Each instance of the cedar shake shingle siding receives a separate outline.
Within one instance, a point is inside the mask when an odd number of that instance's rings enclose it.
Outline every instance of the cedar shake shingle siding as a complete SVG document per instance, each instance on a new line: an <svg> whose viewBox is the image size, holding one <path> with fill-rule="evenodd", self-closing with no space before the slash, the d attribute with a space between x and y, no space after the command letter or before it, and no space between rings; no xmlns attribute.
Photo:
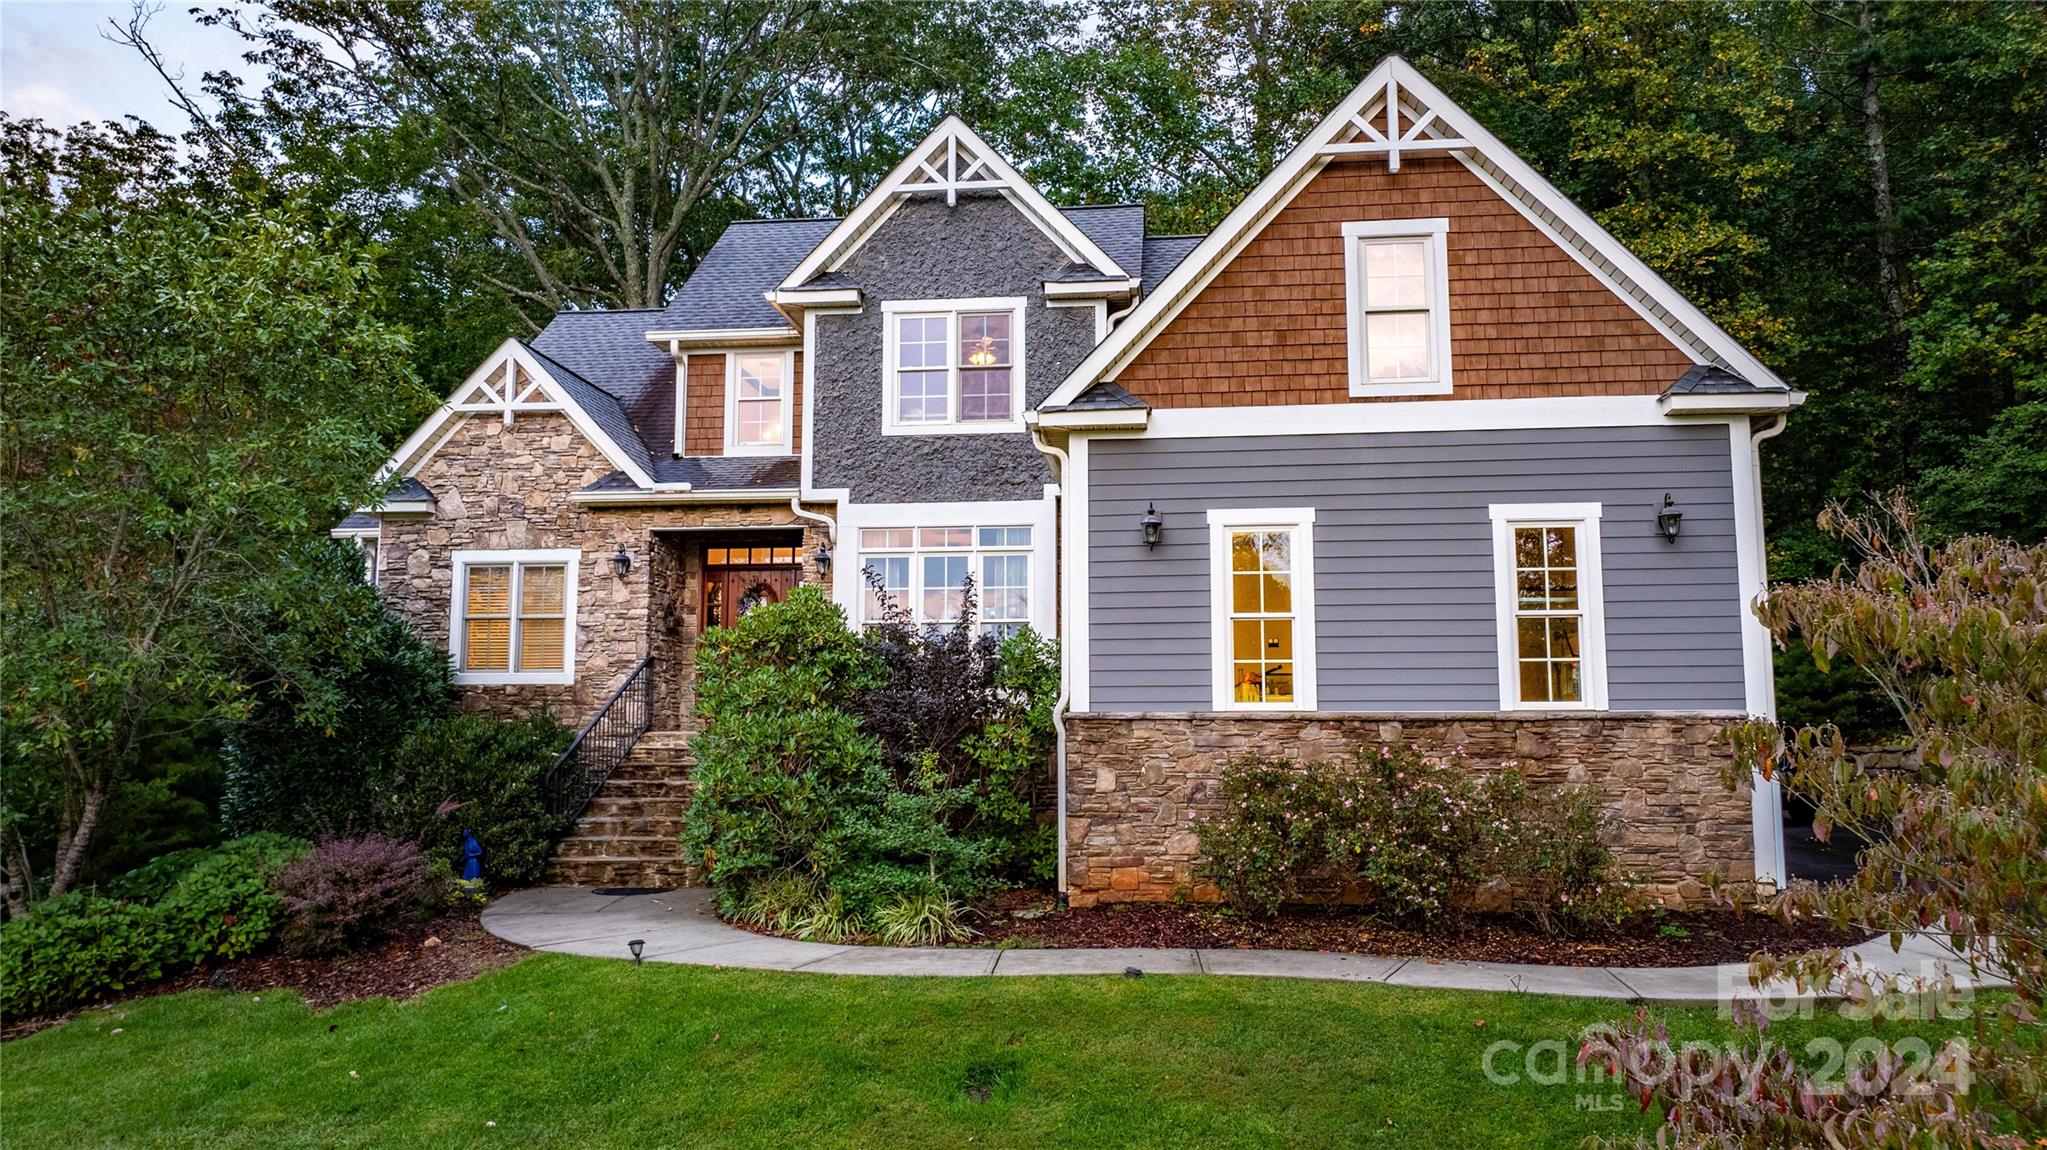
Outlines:
<svg viewBox="0 0 2047 1150"><path fill-rule="evenodd" d="M1690 358L1454 158L1407 159L1397 174L1374 162L1334 163L1315 177L1115 379L1156 408L1348 402L1345 270L1341 226L1345 221L1445 217L1450 221L1447 245L1454 395L1374 398L1537 398L1573 395L1655 395L1693 365Z"/></svg>
<svg viewBox="0 0 2047 1150"><path fill-rule="evenodd" d="M688 357L684 455L693 456L715 456L724 454L725 387L727 364L726 352L693 353ZM798 351L794 356L790 401L792 405L791 432L791 453L800 453L803 439L803 355Z"/></svg>

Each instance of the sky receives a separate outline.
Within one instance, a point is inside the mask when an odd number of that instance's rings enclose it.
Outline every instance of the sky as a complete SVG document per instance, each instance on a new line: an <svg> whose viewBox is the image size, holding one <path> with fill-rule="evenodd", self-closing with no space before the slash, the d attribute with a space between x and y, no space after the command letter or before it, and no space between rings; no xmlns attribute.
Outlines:
<svg viewBox="0 0 2047 1150"><path fill-rule="evenodd" d="M169 101L167 86L132 47L108 41L109 21L125 25L134 9L131 2L0 0L0 108L15 117L37 117L60 128L84 119L99 120L136 116L175 136L187 128L186 116ZM238 37L225 29L201 27L188 13L196 0L173 0L154 7L145 33L174 75L182 68L189 87L196 92L201 75L209 70L246 69L240 58L245 49Z"/></svg>

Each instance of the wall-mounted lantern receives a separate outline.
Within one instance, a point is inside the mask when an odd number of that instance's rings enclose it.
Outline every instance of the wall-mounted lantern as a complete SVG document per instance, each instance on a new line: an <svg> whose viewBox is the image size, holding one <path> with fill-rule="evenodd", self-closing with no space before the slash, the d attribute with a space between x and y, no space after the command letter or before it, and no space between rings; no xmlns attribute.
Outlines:
<svg viewBox="0 0 2047 1150"><path fill-rule="evenodd" d="M833 559L833 555L827 543L820 542L813 556L816 568L821 579L830 575Z"/></svg>
<svg viewBox="0 0 2047 1150"><path fill-rule="evenodd" d="M1668 542L1675 543L1679 536L1683 514L1675 505L1671 494L1665 493L1663 504L1656 517L1658 531Z"/></svg>
<svg viewBox="0 0 2047 1150"><path fill-rule="evenodd" d="M1153 504L1148 501L1147 510L1141 520L1142 538L1148 549L1155 548L1162 539L1163 529L1163 521Z"/></svg>
<svg viewBox="0 0 2047 1150"><path fill-rule="evenodd" d="M633 562L631 554L627 551L623 543L620 543L610 561L615 575L619 580L624 580L630 572Z"/></svg>

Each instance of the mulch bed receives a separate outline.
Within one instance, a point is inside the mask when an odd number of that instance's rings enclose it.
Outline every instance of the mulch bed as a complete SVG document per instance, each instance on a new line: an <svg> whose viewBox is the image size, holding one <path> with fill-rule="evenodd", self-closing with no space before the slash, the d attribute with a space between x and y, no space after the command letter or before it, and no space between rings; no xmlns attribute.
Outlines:
<svg viewBox="0 0 2047 1150"><path fill-rule="evenodd" d="M248 993L277 989L291 989L316 1009L381 996L405 1001L443 984L467 980L512 963L530 951L485 932L475 911L406 924L381 943L366 950L328 958L301 958L273 952L191 969L114 1002L203 988ZM106 1008L110 1002L49 1015L5 1019L0 1038L12 1039L47 1028L89 1010Z"/></svg>
<svg viewBox="0 0 2047 1150"><path fill-rule="evenodd" d="M1353 908L1300 908L1268 920L1246 918L1210 904L1119 903L1087 909L1053 909L1043 895L1019 893L982 905L976 944L1076 948L1121 948L1125 947L1274 949L1573 966L1672 967L1744 962L1757 950L1785 953L1827 946L1847 946L1866 941L1867 936L1808 920L1789 925L1772 916L1721 911L1647 912L1632 916L1620 925L1578 938L1550 938L1509 917L1477 917L1459 927L1428 933L1380 920ZM1011 913L1019 910L1043 916L1019 920Z"/></svg>

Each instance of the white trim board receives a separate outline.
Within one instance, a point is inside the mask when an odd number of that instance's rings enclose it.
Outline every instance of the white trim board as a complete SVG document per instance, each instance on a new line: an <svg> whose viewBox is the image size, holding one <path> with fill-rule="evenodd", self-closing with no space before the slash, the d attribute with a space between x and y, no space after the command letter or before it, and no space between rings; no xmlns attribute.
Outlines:
<svg viewBox="0 0 2047 1150"><path fill-rule="evenodd" d="M1313 524L1316 510L1311 507L1285 508L1217 508L1206 511L1210 549L1211 661L1212 705L1217 712L1285 712L1314 711L1317 706L1317 684ZM1291 702L1246 703L1234 699L1234 661L1232 657L1232 576L1230 536L1235 532L1248 529L1286 530L1291 536L1290 557L1294 693Z"/></svg>
<svg viewBox="0 0 2047 1150"><path fill-rule="evenodd" d="M1095 382L1113 378L1193 299L1277 211L1340 152L1350 154L1346 162L1373 162L1355 154L1360 121L1396 100L1414 111L1417 134L1432 127L1451 136L1447 139L1409 139L1409 144L1424 143L1471 164L1476 160L1496 170L1506 183L1496 188L1525 215L1547 220L1545 230L1619 295L1626 298L1697 363L1720 363L1761 387L1783 388L1782 381L1400 56L1389 56L1328 114L1131 313L1044 401L1044 407L1067 404ZM1559 233L1567 228L1577 243ZM1397 150L1389 159L1397 170Z"/></svg>
<svg viewBox="0 0 2047 1150"><path fill-rule="evenodd" d="M1453 400L1358 404L1344 403L1202 408L1169 408L1152 410L1144 433L1147 438L1204 438L1272 435L1302 435L1641 426L1679 426L1694 422L1712 423L1712 419L1678 420L1664 414L1654 396L1616 397L1573 397L1539 400Z"/></svg>
<svg viewBox="0 0 2047 1150"><path fill-rule="evenodd" d="M1451 354L1447 250L1449 219L1439 218L1352 221L1342 224L1346 301L1348 388L1353 397L1452 394L1453 390L1453 360ZM1428 317L1428 349L1431 371L1424 377L1380 382L1369 379L1365 272L1362 249L1373 241L1418 240L1424 244L1425 288Z"/></svg>
<svg viewBox="0 0 2047 1150"><path fill-rule="evenodd" d="M579 628L579 595L582 552L576 549L530 549L484 550L455 550L450 557L452 572L449 609L449 657L456 685L569 685L575 682L577 663L576 641ZM468 568L476 565L564 565L564 670L541 672L512 671L498 672L472 672L461 669L462 653L466 639L464 611ZM518 616L519 578L515 577L510 593L512 617ZM508 641L516 655L517 637L515 623Z"/></svg>
<svg viewBox="0 0 2047 1150"><path fill-rule="evenodd" d="M1602 505L1598 503L1533 503L1525 504L1490 504L1488 510L1492 534L1501 713L1607 711L1609 702L1604 623L1602 550L1600 544ZM1515 553L1512 533L1516 527L1570 527L1577 530L1576 551L1580 629L1579 669L1582 700L1578 703L1546 701L1524 702L1520 700Z"/></svg>
<svg viewBox="0 0 2047 1150"><path fill-rule="evenodd" d="M979 297L975 298L895 300L882 302L883 338L881 435L887 436L908 435L922 436L1024 432L1027 351L1026 316L1028 301L1023 297ZM968 368L957 360L960 353L959 318L962 313L993 313L1006 312L1010 315L1010 417L1003 420L961 421L961 376ZM943 315L946 320L946 356L948 380L948 418L945 422L898 423L899 402L898 317L907 315Z"/></svg>
<svg viewBox="0 0 2047 1150"><path fill-rule="evenodd" d="M859 531L864 528L982 527L1032 527L1031 601L1030 624L1039 634L1049 637L1056 633L1057 603L1059 510L1056 486L1046 485L1044 497L1034 500L876 504L841 503L838 509L838 548L833 565L832 596L854 627L859 626L861 604L868 588L859 573L863 567Z"/></svg>
<svg viewBox="0 0 2047 1150"><path fill-rule="evenodd" d="M795 348L770 348L729 349L725 354L725 372L723 453L728 456L787 456L792 454L795 375ZM740 359L747 357L778 357L781 362L781 441L775 444L749 445L740 443L737 438L738 375Z"/></svg>
<svg viewBox="0 0 2047 1150"><path fill-rule="evenodd" d="M454 390L447 401L423 422L378 471L374 479L380 483L395 475L415 476L463 422L474 414L500 414L509 427L520 413L561 413L595 449L617 470L624 472L642 487L654 487L652 477L636 463L579 406L522 341L507 338ZM524 369L534 382L511 395L512 366ZM495 389L488 381L501 364L507 368L505 387Z"/></svg>

